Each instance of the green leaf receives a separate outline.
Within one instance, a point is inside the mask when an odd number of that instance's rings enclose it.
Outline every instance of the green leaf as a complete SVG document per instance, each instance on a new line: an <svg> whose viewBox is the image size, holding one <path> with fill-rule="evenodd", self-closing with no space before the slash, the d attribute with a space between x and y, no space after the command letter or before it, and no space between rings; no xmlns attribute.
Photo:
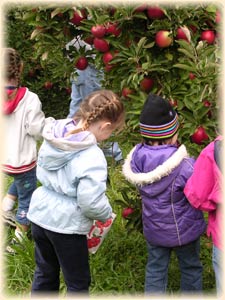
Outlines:
<svg viewBox="0 0 225 300"><path fill-rule="evenodd" d="M190 58L194 61L196 61L196 57L191 53L185 49L179 48L178 51L184 54L186 54L184 55Z"/></svg>
<svg viewBox="0 0 225 300"><path fill-rule="evenodd" d="M172 67L179 68L185 70L187 70L193 72L196 70L194 68L184 64L176 64Z"/></svg>

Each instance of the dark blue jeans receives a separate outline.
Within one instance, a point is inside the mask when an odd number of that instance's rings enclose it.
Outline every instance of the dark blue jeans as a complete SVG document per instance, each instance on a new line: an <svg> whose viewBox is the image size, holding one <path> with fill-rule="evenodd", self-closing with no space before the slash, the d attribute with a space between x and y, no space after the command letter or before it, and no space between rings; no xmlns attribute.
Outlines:
<svg viewBox="0 0 225 300"><path fill-rule="evenodd" d="M147 243L148 253L148 261L146 266L145 289L145 294L156 293L166 293L168 276L168 267L172 250L175 251L178 259L181 275L181 279L180 288L182 292L189 293L191 292L196 293L202 291L202 270L203 270L199 255L200 253L200 239L197 240L185 245L177 247L171 248L156 246Z"/></svg>
<svg viewBox="0 0 225 300"><path fill-rule="evenodd" d="M50 231L43 228L31 222L32 235L35 242L35 259L36 265L32 287L32 294L43 292L59 292L60 276L60 268L61 268L67 288L68 293L75 293L88 294L89 287L91 281L89 265L89 258L86 235L70 234L63 234Z"/></svg>

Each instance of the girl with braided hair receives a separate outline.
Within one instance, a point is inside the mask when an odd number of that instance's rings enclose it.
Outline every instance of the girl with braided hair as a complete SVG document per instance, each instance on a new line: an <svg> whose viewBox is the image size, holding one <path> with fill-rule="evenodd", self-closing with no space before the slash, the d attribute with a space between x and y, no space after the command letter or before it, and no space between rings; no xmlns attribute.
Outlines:
<svg viewBox="0 0 225 300"><path fill-rule="evenodd" d="M121 129L124 123L124 108L117 95L109 90L98 90L88 95L81 104L73 119L54 120L45 126L43 133L44 140L39 152L37 166L37 176L42 185L33 193L27 217L31 220L32 235L35 242L35 253L36 267L32 287L32 293L45 292L59 292L59 276L61 267L68 293L88 293L91 279L89 269L87 240L86 236L90 230L94 219L104 222L112 216L112 208L106 195L107 163L103 151L98 147L98 142L105 140L116 130Z"/></svg>
<svg viewBox="0 0 225 300"><path fill-rule="evenodd" d="M4 77L5 89L5 98L3 102L3 123L6 129L6 133L4 141L4 147L3 164L2 169L4 173L13 177L13 181L7 193L2 202L2 212L5 222L10 224L16 227L15 232L16 239L14 238L12 242L18 241L22 241L24 232L28 231L30 222L26 217L32 193L36 188L37 178L36 180L37 139L41 139L41 135L45 122L45 118L39 98L36 94L28 90L28 88L20 86L21 76L23 68L23 63L17 51L11 48L3 48L3 55L5 71ZM17 199L18 199L18 204L17 208L16 219L12 211ZM6 247L9 252L13 252L13 249L9 246Z"/></svg>

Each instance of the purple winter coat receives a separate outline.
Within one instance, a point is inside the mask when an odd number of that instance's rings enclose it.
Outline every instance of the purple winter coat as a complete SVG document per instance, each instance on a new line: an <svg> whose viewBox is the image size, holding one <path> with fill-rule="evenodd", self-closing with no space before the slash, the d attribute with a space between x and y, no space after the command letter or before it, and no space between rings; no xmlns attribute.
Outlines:
<svg viewBox="0 0 225 300"><path fill-rule="evenodd" d="M142 216L144 236L148 242L156 246L169 247L182 246L195 240L205 231L206 226L202 212L191 206L184 195L183 190L187 180L191 175L193 171L194 158L189 158L184 144L178 148L173 145L150 146L145 144L138 144L128 155L123 166L123 173L127 180L138 187L142 200Z"/></svg>

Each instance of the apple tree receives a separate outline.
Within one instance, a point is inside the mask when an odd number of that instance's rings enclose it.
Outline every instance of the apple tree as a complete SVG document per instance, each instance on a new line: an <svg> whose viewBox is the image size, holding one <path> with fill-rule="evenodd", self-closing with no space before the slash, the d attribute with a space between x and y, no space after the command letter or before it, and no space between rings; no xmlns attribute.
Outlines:
<svg viewBox="0 0 225 300"><path fill-rule="evenodd" d="M93 64L100 70L104 70L103 87L111 89L120 95L126 107L127 117L126 128L120 138L122 142L129 141L131 146L140 140L138 129L139 117L143 104L148 94L152 92L167 98L178 112L180 122L179 143L185 143L190 153L196 156L206 144L215 138L222 104L220 87L221 61L221 7L209 3L187 4L160 4L156 5L149 2L128 4L102 5L92 4L72 6L40 5L21 7L17 12L17 21L30 31L29 40L33 54L26 58L28 62L32 59L35 64L35 72L40 72L36 83L39 88L44 87L47 92L69 90L71 76L76 76L76 68L85 69L88 64ZM83 46L76 50L71 41L77 40L78 36L92 47L87 52ZM135 209L135 202L129 203L129 192L128 197L124 196L127 208ZM61 107L68 106L68 100L64 104L63 97L59 97ZM52 101L49 93L46 101Z"/></svg>

